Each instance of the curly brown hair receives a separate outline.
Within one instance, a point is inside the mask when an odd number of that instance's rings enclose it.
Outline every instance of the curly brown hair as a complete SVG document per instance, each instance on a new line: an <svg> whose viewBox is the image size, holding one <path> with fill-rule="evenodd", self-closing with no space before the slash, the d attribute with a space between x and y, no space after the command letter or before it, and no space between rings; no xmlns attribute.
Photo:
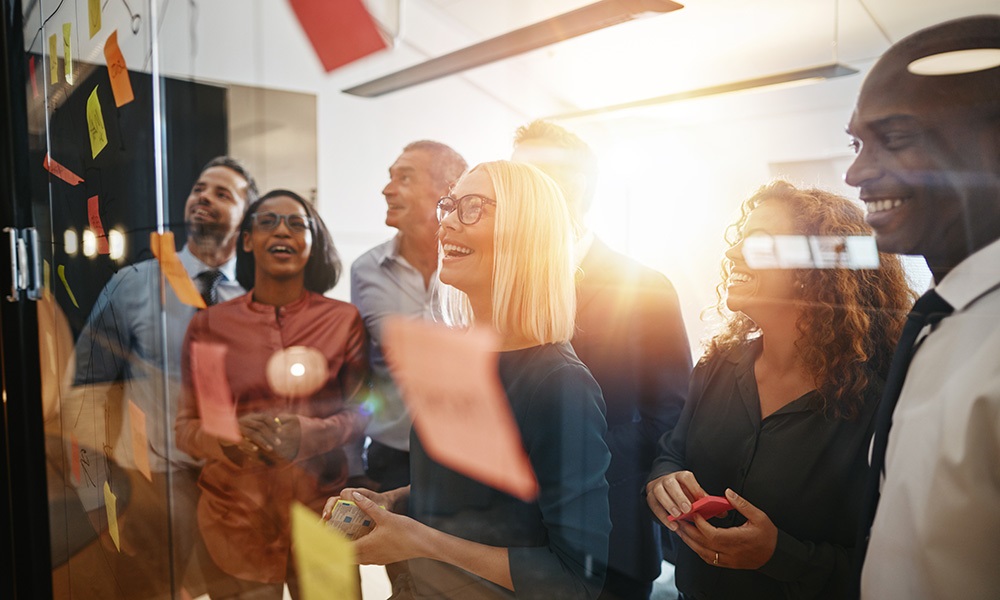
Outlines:
<svg viewBox="0 0 1000 600"><path fill-rule="evenodd" d="M916 296L907 283L901 260L893 254L879 253L879 269L797 269L794 274L804 310L795 326L801 335L796 344L805 367L813 376L826 413L836 418L854 419L858 415L872 376L885 377L907 313ZM749 213L764 201L782 202L788 207L796 230L804 235L836 236L871 235L872 231L865 222L862 208L846 198L820 189L800 189L785 181L775 180L761 187L743 203L739 219L726 230L725 240L732 245L739 244ZM758 326L744 314L730 312L726 306L727 283L733 264L725 258L722 264L722 281L716 288L718 300L716 311L724 318L721 330L709 340L703 362L761 335Z"/></svg>

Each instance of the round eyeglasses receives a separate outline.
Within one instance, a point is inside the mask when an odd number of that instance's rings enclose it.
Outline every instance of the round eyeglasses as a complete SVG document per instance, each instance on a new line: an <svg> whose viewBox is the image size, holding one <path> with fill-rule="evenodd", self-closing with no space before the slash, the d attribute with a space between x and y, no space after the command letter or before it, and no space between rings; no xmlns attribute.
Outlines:
<svg viewBox="0 0 1000 600"><path fill-rule="evenodd" d="M262 231L272 231L278 228L279 225L283 220L289 230L296 233L300 233L309 229L311 222L311 218L298 214L291 214L283 215L268 211L255 213L251 217L255 227Z"/></svg>
<svg viewBox="0 0 1000 600"><path fill-rule="evenodd" d="M496 206L496 201L487 197L475 194L470 194L457 199L450 196L445 196L439 199L437 206L437 215L439 223L444 221L445 218L457 209L458 218L461 223L468 226L474 225L481 219L483 212L483 206L487 204Z"/></svg>

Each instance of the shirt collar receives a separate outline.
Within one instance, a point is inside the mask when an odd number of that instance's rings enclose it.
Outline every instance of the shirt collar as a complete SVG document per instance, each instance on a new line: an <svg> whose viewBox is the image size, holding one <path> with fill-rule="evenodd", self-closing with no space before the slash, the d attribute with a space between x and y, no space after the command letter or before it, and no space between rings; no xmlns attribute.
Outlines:
<svg viewBox="0 0 1000 600"><path fill-rule="evenodd" d="M975 252L961 262L946 275L935 287L938 294L954 307L956 311L961 311L985 294L1000 285L1000 238Z"/></svg>
<svg viewBox="0 0 1000 600"><path fill-rule="evenodd" d="M178 254L179 259L187 272L192 279L201 273L208 270L217 269L222 273L226 281L232 282L236 281L236 260L235 255L229 260L217 267L212 267L204 263L191 252L186 243L183 248Z"/></svg>

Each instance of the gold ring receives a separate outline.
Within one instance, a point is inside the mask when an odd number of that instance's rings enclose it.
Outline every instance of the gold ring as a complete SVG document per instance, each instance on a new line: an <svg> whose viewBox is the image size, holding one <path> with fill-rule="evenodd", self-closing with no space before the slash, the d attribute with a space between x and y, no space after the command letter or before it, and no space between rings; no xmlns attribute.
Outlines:
<svg viewBox="0 0 1000 600"><path fill-rule="evenodd" d="M283 425L280 419L281 418L276 417L274 417L274 422L279 426Z"/></svg>
<svg viewBox="0 0 1000 600"><path fill-rule="evenodd" d="M717 552L716 551L715 556L713 563L714 565L718 565L719 563L719 553Z"/></svg>

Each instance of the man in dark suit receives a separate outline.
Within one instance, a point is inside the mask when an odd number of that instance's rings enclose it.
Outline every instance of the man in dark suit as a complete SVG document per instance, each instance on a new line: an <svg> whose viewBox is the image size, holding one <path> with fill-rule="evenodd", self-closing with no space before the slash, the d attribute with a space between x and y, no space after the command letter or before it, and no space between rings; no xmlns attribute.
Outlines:
<svg viewBox="0 0 1000 600"><path fill-rule="evenodd" d="M692 365L690 349L676 293L667 277L609 248L584 226L584 218L594 196L597 175L596 158L589 146L574 134L546 121L535 121L516 130L513 160L533 164L549 174L561 187L578 233L577 250L578 272L576 333L571 343L580 359L587 365L601 387L607 407L607 441L612 457L606 476L610 487L611 532L608 573L601 599L648 599L661 564L660 528L640 496L661 436L673 429L687 396L688 380Z"/></svg>

